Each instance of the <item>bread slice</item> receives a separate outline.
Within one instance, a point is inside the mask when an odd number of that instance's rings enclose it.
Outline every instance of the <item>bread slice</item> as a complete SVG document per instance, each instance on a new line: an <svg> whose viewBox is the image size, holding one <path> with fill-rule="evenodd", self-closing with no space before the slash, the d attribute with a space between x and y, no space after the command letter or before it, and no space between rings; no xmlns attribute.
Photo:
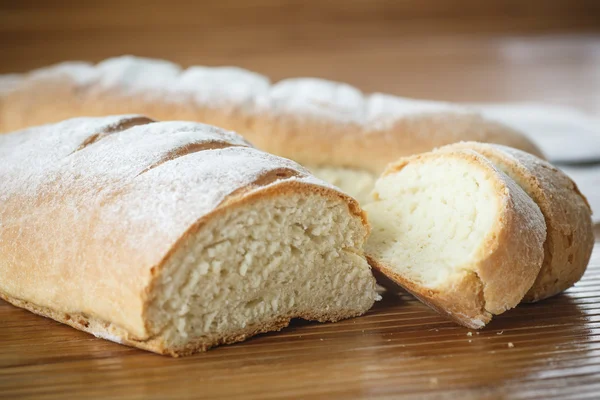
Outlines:
<svg viewBox="0 0 600 400"><path fill-rule="evenodd" d="M0 78L0 133L79 116L100 116L128 113L139 113L161 120L186 120L203 122L239 132L260 149L299 162L324 179L328 179L356 198L363 199L387 164L405 156L431 150L436 147L466 140L504 144L541 156L539 149L521 133L501 123L484 117L476 110L454 104L410 99L378 93L366 94L348 84L312 78L295 78L273 83L265 76L239 68L194 66L186 69L166 61L125 56L105 60L95 65L82 62L67 62L23 74Z"/></svg>
<svg viewBox="0 0 600 400"><path fill-rule="evenodd" d="M590 258L594 243L593 227L590 207L585 198L579 191L575 183L564 173L547 162L525 152L505 146L471 142L464 142L443 147L439 151L454 151L458 149L471 149L486 157L499 169L509 176L536 202L544 216L547 230L547 235L544 244L544 259L542 268L536 280L523 299L526 302L534 302L547 298L563 291L574 285L583 276Z"/></svg>
<svg viewBox="0 0 600 400"><path fill-rule="evenodd" d="M225 343L234 343L261 332L281 329L295 317L320 321L334 321L362 314L370 308L377 296L374 278L362 250L369 229L363 212L354 200L311 175L296 163L256 150L236 134L202 124L185 122L156 122L140 116L119 116L100 118L81 118L0 136L0 286L0 297L12 303L100 337L162 354L186 355Z"/></svg>
<svg viewBox="0 0 600 400"><path fill-rule="evenodd" d="M443 152L432 152L406 158L390 165L376 183L374 193L375 200L364 206L373 228L366 246L366 252L372 266L440 313L467 327L475 329L482 328L492 317L516 306L531 287L541 268L543 257L543 244L546 234L544 219L540 209L514 181L496 168L490 161L474 151L467 149Z"/></svg>

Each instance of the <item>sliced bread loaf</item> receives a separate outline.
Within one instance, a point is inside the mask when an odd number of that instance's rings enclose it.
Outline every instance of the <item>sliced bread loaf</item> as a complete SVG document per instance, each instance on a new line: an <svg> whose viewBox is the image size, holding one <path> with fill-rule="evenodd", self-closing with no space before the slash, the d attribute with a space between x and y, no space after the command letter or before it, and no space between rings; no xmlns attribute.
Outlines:
<svg viewBox="0 0 600 400"><path fill-rule="evenodd" d="M362 250L369 229L362 211L355 200L312 176L296 163L254 149L236 134L202 124L185 122L155 122L140 116L75 119L0 136L0 280L0 296L11 303L106 339L165 354L182 355L205 350L214 345L239 341L258 333L281 329L294 317L322 321L333 321L362 314L371 307L377 296L374 279Z"/></svg>
<svg viewBox="0 0 600 400"><path fill-rule="evenodd" d="M463 140L504 144L541 155L539 149L523 134L501 123L484 117L476 110L456 104L404 98L380 93L366 94L348 84L312 78L292 78L273 83L265 76L239 68L195 66L183 69L178 65L162 60L125 56L105 60L95 65L83 62L66 62L19 75L0 76L0 133L79 116L99 116L128 113L139 113L161 120L186 120L203 122L239 132L260 149L295 160L308 168L319 177L336 184L360 201L365 200L375 180L387 164L399 158Z"/></svg>
<svg viewBox="0 0 600 400"><path fill-rule="evenodd" d="M504 146L472 142L464 142L443 147L438 151L454 151L458 149L471 149L486 157L499 169L509 176L536 202L544 216L547 230L547 235L544 244L544 259L542 268L535 282L523 299L527 302L538 301L564 291L580 279L585 271L590 258L594 242L590 207L585 198L579 191L575 183L564 173L547 162L520 150Z"/></svg>
<svg viewBox="0 0 600 400"><path fill-rule="evenodd" d="M390 165L376 183L373 201L365 205L373 230L366 246L366 252L372 266L412 293L418 298L442 314L465 326L476 329L484 326L492 317L516 306L531 287L539 273L544 255L543 246L546 234L544 218L538 206L514 181L498 169L487 159L473 150L463 149L451 151L426 153L402 159Z"/></svg>

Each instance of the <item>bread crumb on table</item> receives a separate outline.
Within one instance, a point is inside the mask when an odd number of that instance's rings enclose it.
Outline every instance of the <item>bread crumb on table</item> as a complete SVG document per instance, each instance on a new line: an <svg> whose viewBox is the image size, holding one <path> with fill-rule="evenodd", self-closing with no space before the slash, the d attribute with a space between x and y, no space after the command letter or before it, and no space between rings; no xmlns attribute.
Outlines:
<svg viewBox="0 0 600 400"><path fill-rule="evenodd" d="M466 335L470 337L474 335L473 334L472 332L468 332Z"/></svg>
<svg viewBox="0 0 600 400"><path fill-rule="evenodd" d="M510 348L514 348L515 347L513 343L512 342L508 342L508 347Z"/></svg>

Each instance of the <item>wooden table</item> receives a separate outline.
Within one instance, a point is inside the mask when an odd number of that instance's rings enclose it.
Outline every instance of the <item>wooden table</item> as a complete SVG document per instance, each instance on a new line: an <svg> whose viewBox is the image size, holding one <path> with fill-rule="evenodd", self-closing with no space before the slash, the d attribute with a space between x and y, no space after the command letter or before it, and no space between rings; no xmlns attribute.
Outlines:
<svg viewBox="0 0 600 400"><path fill-rule="evenodd" d="M167 58L185 64L236 64L279 78L303 74L350 82L364 90L454 101L505 101L532 100L574 106L600 115L600 47L598 1L549 0L484 2L467 0L448 2L441 0L396 2L406 9L388 9L395 2L374 1L378 7L368 8L363 1L348 0L342 9L325 1L322 12L296 2L257 1L254 8L230 1L210 5L171 0L172 8L158 11L147 2L106 0L101 7L88 2L75 2L61 8L56 1L27 1L0 3L0 72L22 71L65 59L96 60L125 53ZM200 398L363 398L407 396L421 398L598 398L600 394L600 247L598 243L584 279L566 293L535 305L523 305L494 319L488 327L477 333L448 322L405 293L389 293L365 316L331 325L297 321L281 332L259 336L244 343L219 348L189 358L171 359L107 342L0 302L0 399L126 398L131 399Z"/></svg>
<svg viewBox="0 0 600 400"><path fill-rule="evenodd" d="M364 316L332 324L321 324L298 321L279 333L266 334L236 345L222 347L188 358L174 359L129 348L98 339L63 325L0 302L0 399L112 398L144 399L187 398L337 398L414 396L420 398L439 398L446 395L462 399L475 398L597 398L600 390L600 244L597 244L588 270L583 280L564 294L534 305L525 305L497 317L482 331L470 331L445 320L405 293L386 293L383 300Z"/></svg>

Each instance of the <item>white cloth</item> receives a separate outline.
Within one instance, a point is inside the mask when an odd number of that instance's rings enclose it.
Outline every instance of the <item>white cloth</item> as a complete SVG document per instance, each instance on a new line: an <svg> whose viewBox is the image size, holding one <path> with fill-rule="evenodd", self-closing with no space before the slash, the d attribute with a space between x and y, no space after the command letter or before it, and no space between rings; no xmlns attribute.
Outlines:
<svg viewBox="0 0 600 400"><path fill-rule="evenodd" d="M571 108L530 103L517 103L513 104L484 104L472 105L489 118L496 120L521 131L537 144L551 163L563 163L574 164L586 162L600 162L600 119Z"/></svg>

